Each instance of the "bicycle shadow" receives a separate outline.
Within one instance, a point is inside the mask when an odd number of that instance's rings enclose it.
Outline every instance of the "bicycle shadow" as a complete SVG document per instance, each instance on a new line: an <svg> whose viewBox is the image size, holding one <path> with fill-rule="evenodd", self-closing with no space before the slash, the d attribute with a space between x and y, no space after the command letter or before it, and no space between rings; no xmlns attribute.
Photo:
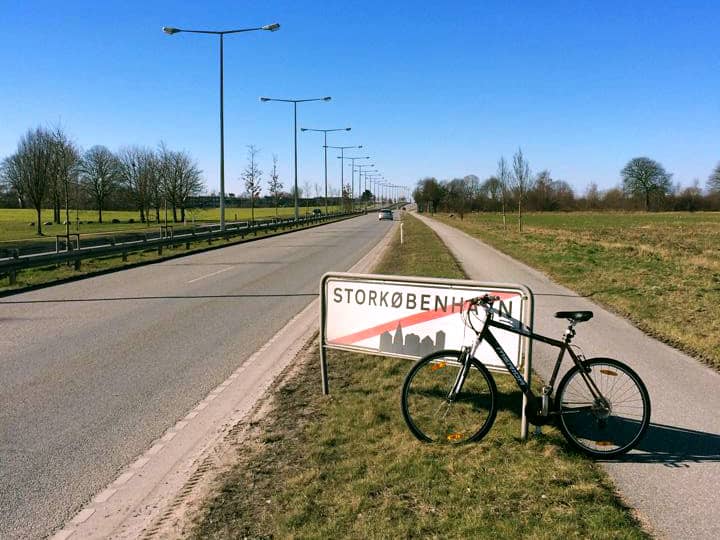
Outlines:
<svg viewBox="0 0 720 540"><path fill-rule="evenodd" d="M604 462L646 463L659 463L669 467L688 467L693 463L720 462L720 434L699 431L686 428L654 423L650 423L645 435L634 450L625 455L610 459L598 460ZM500 393L498 404L499 410L506 410L520 417L521 411L521 392ZM612 432L622 439L628 433L636 432L637 422L629 420L618 420L612 428ZM582 427L576 426L576 433L582 436ZM567 445L568 450L574 451L571 446Z"/></svg>
<svg viewBox="0 0 720 540"><path fill-rule="evenodd" d="M690 467L689 463L720 462L720 435L667 425L651 423L645 435L634 451L613 461L618 461L636 463L662 463L669 467Z"/></svg>

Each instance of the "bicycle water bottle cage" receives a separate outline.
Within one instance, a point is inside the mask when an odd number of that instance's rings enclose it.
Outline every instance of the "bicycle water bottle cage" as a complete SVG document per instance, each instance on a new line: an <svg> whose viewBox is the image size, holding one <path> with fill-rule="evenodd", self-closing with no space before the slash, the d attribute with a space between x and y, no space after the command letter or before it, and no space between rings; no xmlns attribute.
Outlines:
<svg viewBox="0 0 720 540"><path fill-rule="evenodd" d="M561 311L555 313L555 318L566 319L578 323L584 322L590 320L593 316L593 311Z"/></svg>

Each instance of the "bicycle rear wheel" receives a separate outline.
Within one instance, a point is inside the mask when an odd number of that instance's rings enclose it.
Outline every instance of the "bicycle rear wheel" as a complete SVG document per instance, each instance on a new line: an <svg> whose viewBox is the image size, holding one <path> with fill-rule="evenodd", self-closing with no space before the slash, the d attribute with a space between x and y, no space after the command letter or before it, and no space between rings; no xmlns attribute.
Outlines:
<svg viewBox="0 0 720 540"><path fill-rule="evenodd" d="M448 400L450 393L462 368L460 352L447 350L433 353L419 360L411 369L404 382L401 395L401 405L404 418L411 432L421 441L455 444L479 440L488 432L494 422L497 410L497 391L494 379L486 367L473 358L465 381L461 390L452 401Z"/></svg>
<svg viewBox="0 0 720 540"><path fill-rule="evenodd" d="M648 428L651 410L650 399L644 384L636 373L630 368L617 360L601 358L584 361L585 375L593 381L601 394L601 398L594 398L580 368L576 366L569 370L558 386L556 399L559 416L559 428L569 442L583 452L594 457L611 457L625 453L636 446Z"/></svg>

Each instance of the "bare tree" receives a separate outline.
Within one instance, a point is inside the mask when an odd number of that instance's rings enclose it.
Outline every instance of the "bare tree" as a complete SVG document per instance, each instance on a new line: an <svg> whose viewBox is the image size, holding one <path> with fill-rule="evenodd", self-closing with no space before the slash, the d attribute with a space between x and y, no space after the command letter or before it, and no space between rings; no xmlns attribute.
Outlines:
<svg viewBox="0 0 720 540"><path fill-rule="evenodd" d="M532 177L528 161L524 157L520 147L513 157L513 166L512 177L513 187L517 197L518 207L518 230L522 233L522 205L527 193L532 187Z"/></svg>
<svg viewBox="0 0 720 540"><path fill-rule="evenodd" d="M506 204L507 194L511 177L510 169L503 155L498 162L497 177L500 188L500 196L502 212L503 228L507 230L506 211Z"/></svg>
<svg viewBox="0 0 720 540"><path fill-rule="evenodd" d="M173 213L175 217L175 205L179 206L181 211L180 221L185 222L185 215L188 199L201 193L205 186L202 176L202 172L197 165L185 151L175 152L175 164L180 180L178 189L173 204Z"/></svg>
<svg viewBox="0 0 720 540"><path fill-rule="evenodd" d="M156 198L163 200L167 210L167 203L169 202L172 208L173 216L173 222L177 223L177 211L180 187L181 185L181 175L177 163L176 153L170 150L163 141L161 142L156 154L157 162L158 185L156 191Z"/></svg>
<svg viewBox="0 0 720 540"><path fill-rule="evenodd" d="M22 209L25 205L25 196L22 178L21 162L18 154L14 154L4 159L0 169L0 179L17 199L18 207Z"/></svg>
<svg viewBox="0 0 720 540"><path fill-rule="evenodd" d="M160 210L164 203L168 202L162 181L161 172L161 165L158 153L148 148L143 165L142 172L148 190L150 206L155 210L155 217L156 223L161 223Z"/></svg>
<svg viewBox="0 0 720 540"><path fill-rule="evenodd" d="M20 140L16 154L12 156L13 168L12 174L16 175L16 179L26 197L37 213L37 234L42 236L42 223L41 214L43 205L47 198L50 185L48 180L52 174L54 165L53 160L54 143L52 133L42 128L30 129Z"/></svg>
<svg viewBox="0 0 720 540"><path fill-rule="evenodd" d="M645 211L649 210L651 194L657 194L663 196L670 190L672 174L667 173L660 163L646 157L638 157L630 160L621 172L623 182L623 186L626 192L635 195L644 196L645 206Z"/></svg>
<svg viewBox="0 0 720 540"><path fill-rule="evenodd" d="M479 188L480 196L485 198L488 202L487 210L496 211L501 207L502 199L502 188L499 180L496 176L492 176L483 181Z"/></svg>
<svg viewBox="0 0 720 540"><path fill-rule="evenodd" d="M243 173L242 178L244 180L245 188L249 195L251 200L251 220L254 221L254 206L255 198L260 195L261 188L260 184L261 180L262 172L259 168L257 157L259 150L255 145L248 145L247 161L247 165Z"/></svg>
<svg viewBox="0 0 720 540"><path fill-rule="evenodd" d="M706 185L708 191L712 194L716 194L720 193L720 163L718 163L714 170L708 178Z"/></svg>
<svg viewBox="0 0 720 540"><path fill-rule="evenodd" d="M107 197L117 189L121 177L120 170L120 164L116 156L105 146L97 145L89 149L83 156L79 165L80 182L83 187L90 195L94 201L98 211L98 222L103 223L102 213Z"/></svg>
<svg viewBox="0 0 720 540"><path fill-rule="evenodd" d="M276 154L273 154L272 159L273 163L269 181L268 188L275 201L276 216L278 215L279 197L283 187L282 183L279 179L279 175L277 167L278 163L278 159Z"/></svg>
<svg viewBox="0 0 720 540"><path fill-rule="evenodd" d="M149 222L149 212L151 201L151 184L156 174L155 158L152 150L136 146L122 148L118 153L120 180L131 195L140 214L140 221L144 223Z"/></svg>
<svg viewBox="0 0 720 540"><path fill-rule="evenodd" d="M80 152L61 127L56 127L50 133L51 139L52 157L50 175L51 193L53 201L54 221L60 224L60 209L64 201L66 216L65 222L69 233L69 196L71 183L76 182L80 157Z"/></svg>
<svg viewBox="0 0 720 540"><path fill-rule="evenodd" d="M468 176L461 178L454 179L447 183L445 187L446 193L446 199L451 210L456 211L459 215L462 221L468 205L471 199L472 189L472 183Z"/></svg>

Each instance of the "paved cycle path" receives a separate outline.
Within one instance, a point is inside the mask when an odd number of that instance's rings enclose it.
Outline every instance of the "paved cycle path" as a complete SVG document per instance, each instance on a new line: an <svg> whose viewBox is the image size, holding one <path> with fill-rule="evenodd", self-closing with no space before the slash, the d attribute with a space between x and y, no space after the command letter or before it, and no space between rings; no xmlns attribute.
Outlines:
<svg viewBox="0 0 720 540"><path fill-rule="evenodd" d="M639 373L650 393L652 406L651 424L647 434L636 450L621 458L602 463L626 502L638 510L657 537L679 539L720 539L720 374L688 356L646 335L627 321L572 291L555 283L542 273L519 262L459 230L425 217L414 214L435 231L460 262L470 278L475 280L523 283L535 294L535 330L543 334L560 337L565 327L564 321L553 318L554 312L561 310L592 310L596 316L590 321L579 325L576 341L584 349L587 356L608 356L623 360ZM534 347L533 369L548 380L557 354L555 349L536 343ZM678 324L683 324L683 306L667 306L678 311Z"/></svg>

